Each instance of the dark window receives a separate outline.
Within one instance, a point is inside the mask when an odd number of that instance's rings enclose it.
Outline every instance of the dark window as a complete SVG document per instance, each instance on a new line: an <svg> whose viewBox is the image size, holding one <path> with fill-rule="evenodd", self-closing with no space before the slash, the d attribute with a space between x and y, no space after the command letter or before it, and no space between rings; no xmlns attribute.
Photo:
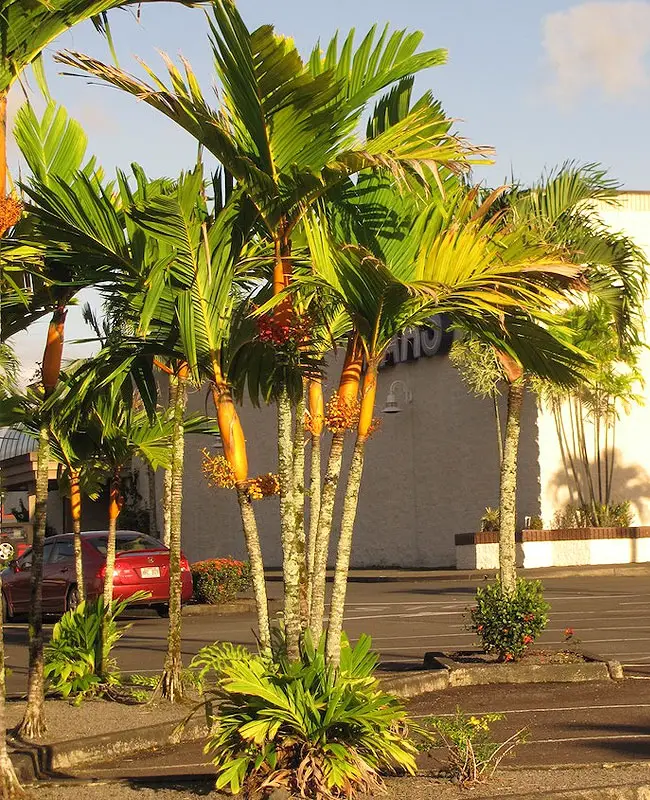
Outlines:
<svg viewBox="0 0 650 800"><path fill-rule="evenodd" d="M146 535L134 533L135 534L121 534L117 536L116 543L116 553L122 553L140 551L165 549L162 543ZM89 540L93 547L103 555L106 555L107 545L107 536L91 537Z"/></svg>
<svg viewBox="0 0 650 800"><path fill-rule="evenodd" d="M55 564L68 561L74 557L74 553L73 542L70 540L63 540L55 543L48 563Z"/></svg>
<svg viewBox="0 0 650 800"><path fill-rule="evenodd" d="M43 559L43 563L45 564L49 563L51 556L55 543L53 542L48 542L44 544Z"/></svg>

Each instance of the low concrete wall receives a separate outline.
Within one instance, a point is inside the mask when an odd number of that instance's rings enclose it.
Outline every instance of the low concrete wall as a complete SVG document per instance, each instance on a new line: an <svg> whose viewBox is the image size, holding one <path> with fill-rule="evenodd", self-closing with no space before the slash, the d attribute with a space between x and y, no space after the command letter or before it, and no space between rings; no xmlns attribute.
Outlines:
<svg viewBox="0 0 650 800"><path fill-rule="evenodd" d="M562 530L523 530L517 537L517 566L525 568L539 568L543 567L641 563L650 562L650 527L629 528L593 528ZM463 534L456 537L456 569L492 570L498 568L498 532L483 532L475 534Z"/></svg>

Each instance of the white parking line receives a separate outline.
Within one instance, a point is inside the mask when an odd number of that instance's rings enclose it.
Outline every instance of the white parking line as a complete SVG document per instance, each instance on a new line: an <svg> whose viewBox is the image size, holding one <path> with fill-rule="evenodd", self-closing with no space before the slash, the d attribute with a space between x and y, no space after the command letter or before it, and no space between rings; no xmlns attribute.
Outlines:
<svg viewBox="0 0 650 800"><path fill-rule="evenodd" d="M482 716L488 714L500 714L505 715L510 714L533 713L561 712L570 711L601 710L605 710L629 708L650 708L650 704L641 704L636 703L632 704L598 705L593 705L570 707L553 707L531 708L500 710L495 711L463 712L468 715ZM413 715L414 718L423 718L431 716L448 717L453 717L456 713Z"/></svg>

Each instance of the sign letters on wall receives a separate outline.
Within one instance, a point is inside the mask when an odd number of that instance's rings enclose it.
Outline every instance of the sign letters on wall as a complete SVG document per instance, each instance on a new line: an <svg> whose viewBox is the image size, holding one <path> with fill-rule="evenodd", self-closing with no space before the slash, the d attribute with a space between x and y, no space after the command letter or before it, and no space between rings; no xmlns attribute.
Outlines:
<svg viewBox="0 0 650 800"><path fill-rule="evenodd" d="M392 366L398 363L417 360L422 357L431 357L435 355L443 355L449 352L453 339L453 331L449 331L449 321L445 315L436 315L430 318L429 324L425 326L408 328L394 338L386 353L380 368Z"/></svg>

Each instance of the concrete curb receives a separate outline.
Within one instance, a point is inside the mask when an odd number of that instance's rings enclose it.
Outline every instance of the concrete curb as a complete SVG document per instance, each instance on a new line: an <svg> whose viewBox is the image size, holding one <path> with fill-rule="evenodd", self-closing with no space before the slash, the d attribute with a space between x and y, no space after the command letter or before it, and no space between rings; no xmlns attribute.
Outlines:
<svg viewBox="0 0 650 800"><path fill-rule="evenodd" d="M256 609L255 600L252 598L238 598L231 602L213 605L209 604L189 604L182 607L182 616L225 615L243 613L254 613ZM269 612L273 613L281 608L280 600L268 599Z"/></svg>
<svg viewBox="0 0 650 800"><path fill-rule="evenodd" d="M404 676L392 676L381 680L384 690L402 699L409 699L427 693L456 687L493 684L564 683L593 681L624 680L622 665L617 661L607 661L592 653L582 653L588 660L582 663L537 665L509 664L493 664L489 666L460 664L441 652L429 652L425 654L424 669Z"/></svg>
<svg viewBox="0 0 650 800"><path fill-rule="evenodd" d="M374 570L367 569L351 570L348 576L348 583L407 582L452 581L472 581L493 580L498 570L471 570L439 569L423 570L390 568L384 569L379 568ZM638 564L591 565L560 567L548 567L533 569L518 569L518 575L531 579L547 579L581 577L629 577L650 576L650 563ZM281 572L274 570L266 572L266 582L282 582ZM327 582L333 582L333 572L328 571Z"/></svg>
<svg viewBox="0 0 650 800"><path fill-rule="evenodd" d="M641 784L622 785L616 786L566 790L512 795L508 794L508 800L650 800L650 784L643 783Z"/></svg>
<svg viewBox="0 0 650 800"><path fill-rule="evenodd" d="M125 754L145 750L165 744L173 744L176 740L174 733L185 716L175 721L170 721L148 726L49 744L32 744L16 742L11 749L10 756L21 783L29 783L44 777L49 778L66 777L66 770L87 763L107 760ZM207 728L203 719L190 720L181 737L184 741L199 738L207 735Z"/></svg>

